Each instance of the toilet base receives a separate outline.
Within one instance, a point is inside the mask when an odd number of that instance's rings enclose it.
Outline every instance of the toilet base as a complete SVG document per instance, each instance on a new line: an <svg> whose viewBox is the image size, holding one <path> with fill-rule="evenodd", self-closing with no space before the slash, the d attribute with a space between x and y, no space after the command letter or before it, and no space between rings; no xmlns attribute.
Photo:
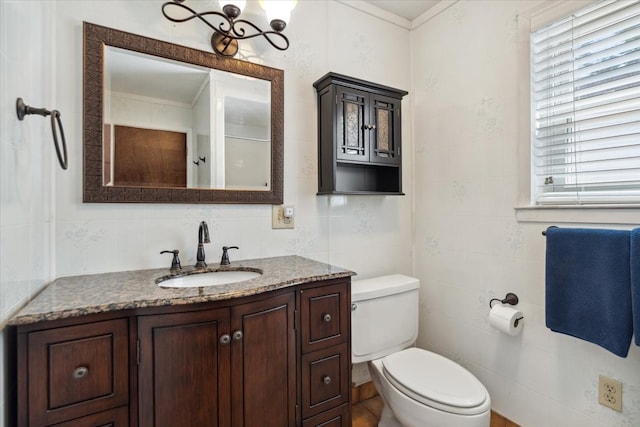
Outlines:
<svg viewBox="0 0 640 427"><path fill-rule="evenodd" d="M386 403L384 405L378 425L378 427L402 427L402 426Z"/></svg>

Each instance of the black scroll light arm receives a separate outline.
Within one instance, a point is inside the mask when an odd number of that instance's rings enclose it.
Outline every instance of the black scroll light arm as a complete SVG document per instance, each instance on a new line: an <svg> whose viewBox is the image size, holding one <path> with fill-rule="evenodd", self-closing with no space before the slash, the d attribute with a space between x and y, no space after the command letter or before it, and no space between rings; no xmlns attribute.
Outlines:
<svg viewBox="0 0 640 427"><path fill-rule="evenodd" d="M36 114L44 117L51 116L51 126L54 144L59 163L62 169L66 170L68 166L68 162L66 140L62 124L60 118L60 112L57 110L48 111L47 109L30 107L24 103L22 98L17 98L16 105L16 111L18 119L22 121L26 115ZM56 128L56 123L59 130L62 143L62 151L58 140L58 136Z"/></svg>

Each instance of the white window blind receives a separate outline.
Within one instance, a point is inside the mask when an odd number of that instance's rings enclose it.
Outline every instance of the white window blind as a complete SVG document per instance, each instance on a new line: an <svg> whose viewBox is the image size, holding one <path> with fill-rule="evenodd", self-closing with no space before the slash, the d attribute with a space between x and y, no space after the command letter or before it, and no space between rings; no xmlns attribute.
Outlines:
<svg viewBox="0 0 640 427"><path fill-rule="evenodd" d="M558 204L640 204L640 0L609 0L598 2L531 34L532 165L532 193L537 205Z"/></svg>

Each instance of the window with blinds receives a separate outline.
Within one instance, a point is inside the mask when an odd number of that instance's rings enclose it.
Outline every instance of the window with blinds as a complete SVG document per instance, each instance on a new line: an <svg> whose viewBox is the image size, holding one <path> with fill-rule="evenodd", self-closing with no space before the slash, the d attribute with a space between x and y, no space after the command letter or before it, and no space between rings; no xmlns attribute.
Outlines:
<svg viewBox="0 0 640 427"><path fill-rule="evenodd" d="M565 205L599 204L640 204L640 0L605 0L594 4L531 34L532 167L532 193L537 205L561 204Z"/></svg>

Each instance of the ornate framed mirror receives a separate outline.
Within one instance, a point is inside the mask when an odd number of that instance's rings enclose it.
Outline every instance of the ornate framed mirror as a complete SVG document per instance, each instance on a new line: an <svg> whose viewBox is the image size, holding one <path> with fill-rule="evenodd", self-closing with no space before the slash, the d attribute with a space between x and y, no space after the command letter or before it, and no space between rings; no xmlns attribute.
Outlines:
<svg viewBox="0 0 640 427"><path fill-rule="evenodd" d="M283 199L283 183L284 71L240 60L219 57L211 53L85 22L83 55L83 203L228 203L281 204Z"/></svg>

